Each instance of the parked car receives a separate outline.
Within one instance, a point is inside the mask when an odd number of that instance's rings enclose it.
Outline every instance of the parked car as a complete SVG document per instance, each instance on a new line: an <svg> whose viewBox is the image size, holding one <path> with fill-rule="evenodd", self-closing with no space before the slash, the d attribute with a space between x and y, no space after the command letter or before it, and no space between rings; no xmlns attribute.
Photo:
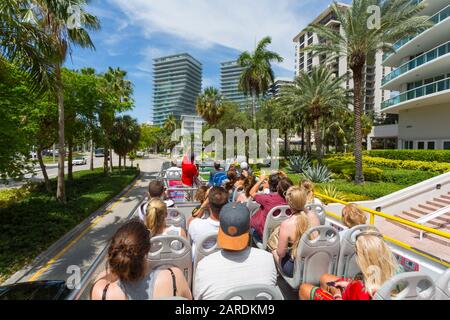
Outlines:
<svg viewBox="0 0 450 320"><path fill-rule="evenodd" d="M87 163L87 159L84 157L74 157L72 160L72 165L86 165Z"/></svg>
<svg viewBox="0 0 450 320"><path fill-rule="evenodd" d="M95 150L95 157L104 157L104 148L99 148Z"/></svg>
<svg viewBox="0 0 450 320"><path fill-rule="evenodd" d="M145 152L143 151L137 151L136 154L137 157L142 158L145 156Z"/></svg>

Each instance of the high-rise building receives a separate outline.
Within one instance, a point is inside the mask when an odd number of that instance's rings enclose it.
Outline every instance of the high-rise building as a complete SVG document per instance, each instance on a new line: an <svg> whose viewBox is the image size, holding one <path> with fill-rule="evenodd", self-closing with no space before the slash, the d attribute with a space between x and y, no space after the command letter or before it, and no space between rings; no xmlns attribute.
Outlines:
<svg viewBox="0 0 450 320"><path fill-rule="evenodd" d="M327 55L325 54L315 56L311 51L307 52L301 51L306 47L324 42L316 34L302 30L293 40L295 44L296 51L295 56L295 74L298 75L302 72L311 72L313 66L326 65L339 77L351 73L348 65L346 56L341 56L333 60L328 59ZM367 114L374 113L379 113L381 108L381 103L384 97L389 95L388 91L381 90L381 79L384 73L389 72L390 68L382 67L382 52L378 52L376 56L375 65L366 65L364 76L364 81L363 85L364 91L364 101L363 109ZM330 28L343 35L345 34L339 21L337 21L336 16L331 6L330 6L310 23L321 24ZM338 3L338 9L345 10L351 6L343 3ZM345 85L347 89L353 89L353 80L350 78Z"/></svg>
<svg viewBox="0 0 450 320"><path fill-rule="evenodd" d="M153 86L154 84L153 122L157 125L162 125L167 117L172 113L177 119L181 119L181 115L196 115L196 110L195 106L197 98L201 91L202 83L202 64L187 53L180 54L154 59L153 68L154 72Z"/></svg>
<svg viewBox="0 0 450 320"><path fill-rule="evenodd" d="M229 61L221 63L221 92L224 97L228 100L239 104L241 110L246 110L251 103L250 98L246 96L243 92L239 90L239 83L243 68L238 65L237 61Z"/></svg>
<svg viewBox="0 0 450 320"><path fill-rule="evenodd" d="M427 7L419 14L429 16L434 26L412 37L402 39L394 44L395 53L384 54L383 65L394 68L391 72L386 74L382 80L382 88L393 92L392 97L386 97L381 106L382 112L389 114L397 114L399 118L398 123L398 149L445 149L450 150L450 18L450 0L417 0L425 3Z"/></svg>
<svg viewBox="0 0 450 320"><path fill-rule="evenodd" d="M267 93L266 92L266 97L269 98L274 97L278 97L280 94L282 88L286 86L293 85L294 83L292 79L288 78L276 78L274 82L270 87Z"/></svg>

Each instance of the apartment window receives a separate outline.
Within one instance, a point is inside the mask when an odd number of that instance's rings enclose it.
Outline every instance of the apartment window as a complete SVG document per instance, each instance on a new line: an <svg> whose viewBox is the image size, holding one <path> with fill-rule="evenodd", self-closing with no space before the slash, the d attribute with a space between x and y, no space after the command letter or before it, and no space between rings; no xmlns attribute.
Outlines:
<svg viewBox="0 0 450 320"><path fill-rule="evenodd" d="M404 149L413 149L413 141L404 141Z"/></svg>
<svg viewBox="0 0 450 320"><path fill-rule="evenodd" d="M443 144L443 149L446 150L450 150L450 141L444 141Z"/></svg>
<svg viewBox="0 0 450 320"><path fill-rule="evenodd" d="M417 145L417 149L422 150L426 149L425 148L425 142L423 141L418 141Z"/></svg>
<svg viewBox="0 0 450 320"><path fill-rule="evenodd" d="M428 141L427 144L427 149L430 150L435 150L435 141Z"/></svg>

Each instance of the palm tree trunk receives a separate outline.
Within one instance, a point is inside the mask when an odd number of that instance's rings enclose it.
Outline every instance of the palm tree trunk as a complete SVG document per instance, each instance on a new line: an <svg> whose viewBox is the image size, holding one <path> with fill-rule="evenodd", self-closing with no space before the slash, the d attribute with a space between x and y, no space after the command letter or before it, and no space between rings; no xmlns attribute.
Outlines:
<svg viewBox="0 0 450 320"><path fill-rule="evenodd" d="M58 126L59 130L58 135L58 144L59 148L58 163L57 192L57 200L61 203L66 203L65 185L64 176L65 146L65 127L64 102L62 81L61 66L58 62L55 66L56 88L57 103L58 109Z"/></svg>
<svg viewBox="0 0 450 320"><path fill-rule="evenodd" d="M252 119L253 129L256 129L256 94L253 90L252 95Z"/></svg>
<svg viewBox="0 0 450 320"><path fill-rule="evenodd" d="M72 143L69 142L68 147L69 150L68 155L68 180L73 181L73 167L72 163L73 155L73 148Z"/></svg>
<svg viewBox="0 0 450 320"><path fill-rule="evenodd" d="M43 161L42 156L42 149L38 149L37 151L37 155L39 163L44 179L46 190L50 195L52 192L50 181L46 170L46 167Z"/></svg>
<svg viewBox="0 0 450 320"><path fill-rule="evenodd" d="M109 155L108 148L105 147L104 150L104 164L103 162L104 169L104 173L107 174L108 174L109 171L108 158Z"/></svg>
<svg viewBox="0 0 450 320"><path fill-rule="evenodd" d="M109 151L110 156L109 160L110 158L110 163L111 173L113 170L113 161L112 157L113 155L113 151L111 148Z"/></svg>
<svg viewBox="0 0 450 320"><path fill-rule="evenodd" d="M353 73L354 85L354 113L355 117L354 122L354 137L355 141L354 154L356 166L355 183L360 184L364 183L363 169L362 154L362 139L361 116L361 101L362 72L363 68L358 66L352 69Z"/></svg>
<svg viewBox="0 0 450 320"><path fill-rule="evenodd" d="M315 128L314 136L315 140L316 148L317 159L319 163L322 163L322 139L320 125L320 121L321 120L317 119L313 122L315 122Z"/></svg>
<svg viewBox="0 0 450 320"><path fill-rule="evenodd" d="M93 139L91 139L90 144L90 170L93 171L94 169L94 144Z"/></svg>
<svg viewBox="0 0 450 320"><path fill-rule="evenodd" d="M311 156L312 150L311 131L310 127L307 127L306 137L307 141L306 151L307 151L308 156Z"/></svg>
<svg viewBox="0 0 450 320"><path fill-rule="evenodd" d="M305 130L304 126L302 126L301 131L301 138L302 142L301 147L301 154L304 155L305 149Z"/></svg>

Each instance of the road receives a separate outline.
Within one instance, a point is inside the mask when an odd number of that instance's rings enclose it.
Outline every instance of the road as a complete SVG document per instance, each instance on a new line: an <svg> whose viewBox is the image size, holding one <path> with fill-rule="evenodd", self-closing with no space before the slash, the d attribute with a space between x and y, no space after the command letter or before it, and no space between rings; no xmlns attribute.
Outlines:
<svg viewBox="0 0 450 320"><path fill-rule="evenodd" d="M22 181L17 181L9 180L7 184L0 183L0 189L11 188L15 188L19 187L23 185L29 181L33 181L38 182L43 181L43 175L39 165L34 166L34 174L29 174L25 175L25 179ZM58 173L58 163L52 163L50 164L46 164L47 173L50 179L52 178L56 178ZM90 169L90 155L86 153L87 165L81 165L73 166L73 172L81 171ZM99 168L103 166L104 157L94 157L94 168ZM119 155L113 154L113 165L118 166ZM65 162L65 172L67 175L67 162ZM128 159L127 161L127 165L131 165ZM123 166L123 160L122 163Z"/></svg>
<svg viewBox="0 0 450 320"><path fill-rule="evenodd" d="M68 273L69 267L79 268L83 274L105 247L117 228L125 222L135 210L144 197L149 182L159 172L162 162L166 160L155 155L148 158L136 161L141 169L141 176L126 194L112 200L106 207L102 208L92 215L83 223L70 232L37 258L32 264L22 269L5 282L4 284L35 280L65 280L69 277L70 273Z"/></svg>

